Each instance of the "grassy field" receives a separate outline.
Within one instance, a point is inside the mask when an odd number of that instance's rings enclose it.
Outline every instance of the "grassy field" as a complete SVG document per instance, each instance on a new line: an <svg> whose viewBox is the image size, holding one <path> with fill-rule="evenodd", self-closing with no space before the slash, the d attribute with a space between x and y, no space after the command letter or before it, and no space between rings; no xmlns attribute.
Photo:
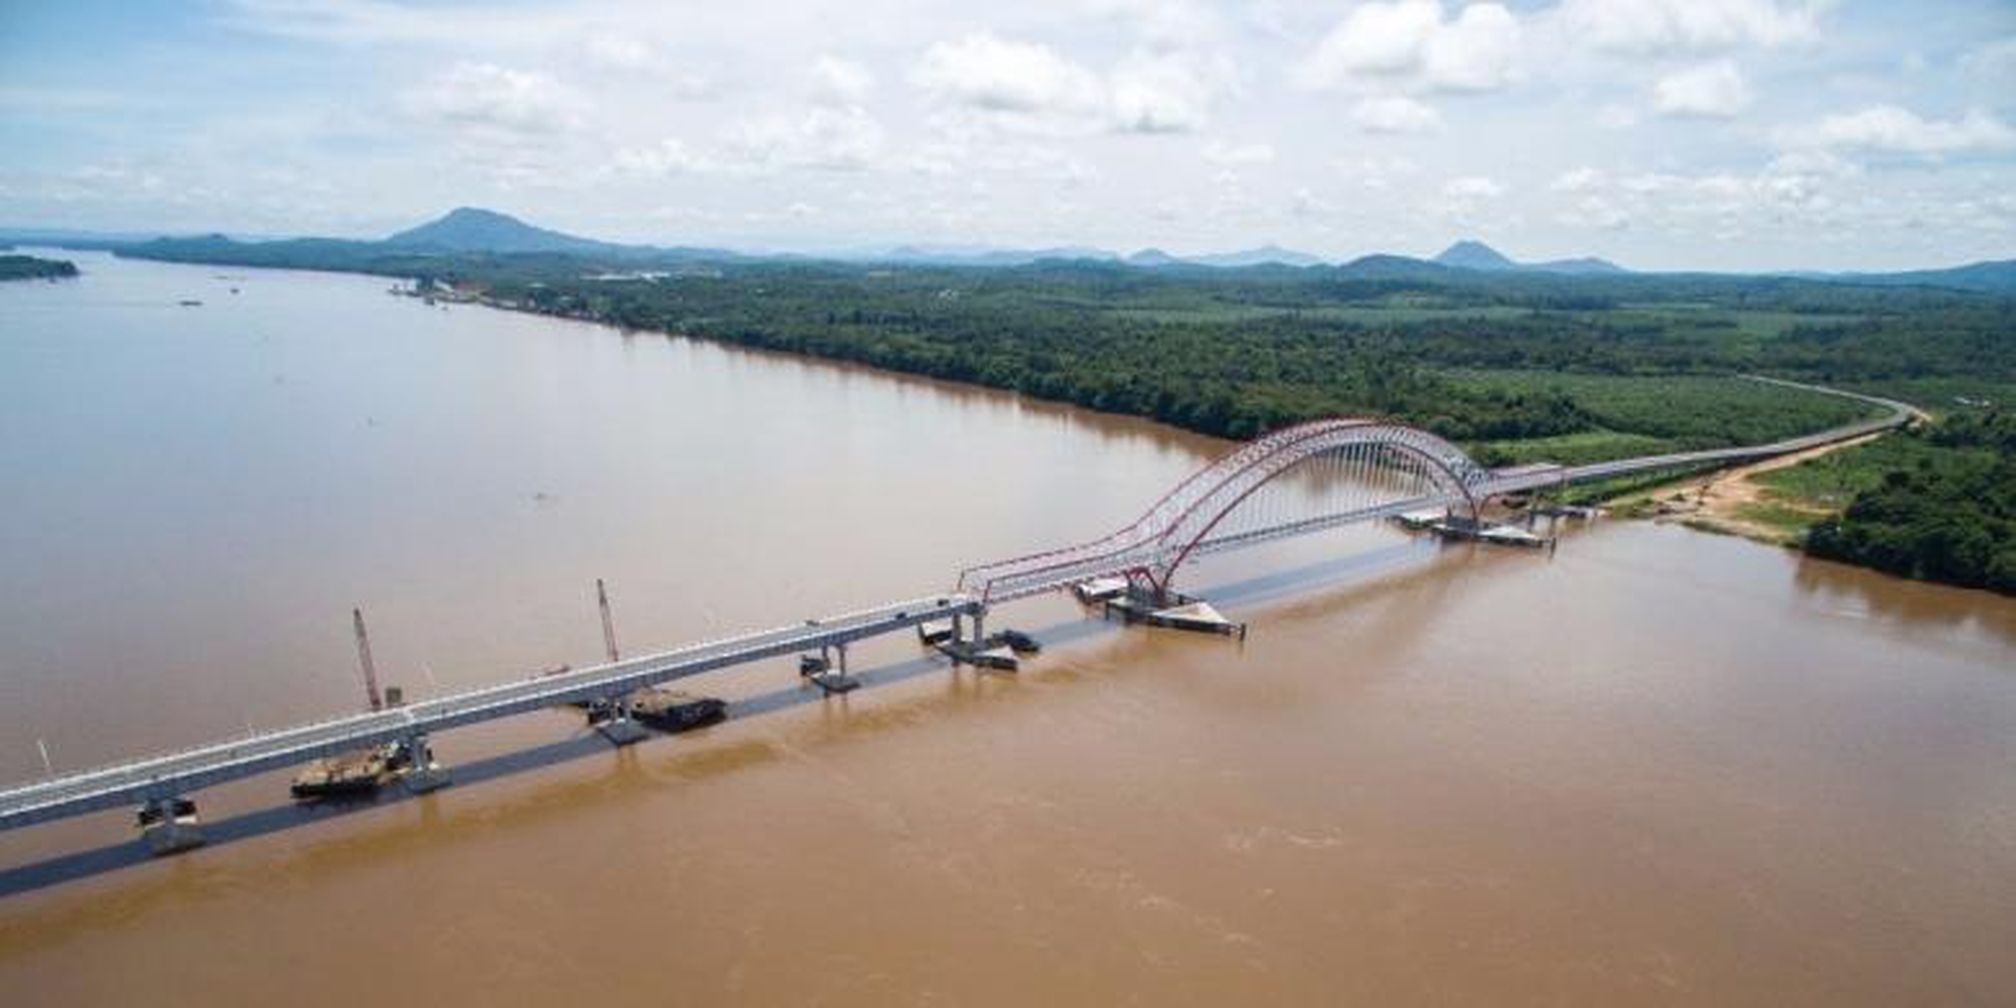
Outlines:
<svg viewBox="0 0 2016 1008"><path fill-rule="evenodd" d="M1656 322L1714 328L1727 328L1746 337L1767 339L1776 337L1798 326L1837 325L1861 321L1862 315L1841 313L1799 312L1781 310L1729 309L1709 304L1677 302L1623 303L1614 312Z"/></svg>
<svg viewBox="0 0 2016 1008"><path fill-rule="evenodd" d="M1845 508L1857 494L1876 487L1889 471L1910 467L1918 457L1926 454L1925 445L1911 438L1887 436L1873 441L1826 454L1794 466L1759 474L1752 479L1765 488L1765 498L1831 512Z"/></svg>
<svg viewBox="0 0 2016 1008"><path fill-rule="evenodd" d="M1572 465L1618 458L1662 453L1675 450L1676 442L1656 436L1605 429L1530 439L1487 441L1475 446L1480 454L1504 464L1546 461Z"/></svg>

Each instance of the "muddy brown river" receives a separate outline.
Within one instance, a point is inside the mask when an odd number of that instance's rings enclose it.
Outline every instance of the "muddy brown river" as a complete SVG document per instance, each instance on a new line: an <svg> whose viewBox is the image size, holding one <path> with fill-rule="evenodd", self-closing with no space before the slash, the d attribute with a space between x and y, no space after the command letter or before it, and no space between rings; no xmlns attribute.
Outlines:
<svg viewBox="0 0 2016 1008"><path fill-rule="evenodd" d="M1566 530L1555 553L1437 545L1369 527L1200 565L1187 580L1253 629L1241 642L1104 625L1062 597L1014 605L989 618L1052 642L1016 676L948 671L899 638L859 649L871 688L823 700L780 661L688 681L751 712L720 726L615 752L560 710L437 737L458 784L424 798L297 810L277 774L197 794L213 844L167 860L145 858L123 811L0 833L0 1000L8 1004L1636 1004L2016 1004L2016 601L1894 579L1685 529L1601 520ZM599 657L593 579L609 581L620 642L633 653L944 589L960 566L1090 537L1124 523L1225 445L1162 427L880 373L390 295L376 278L154 264L72 253L81 280L0 286L0 778L60 771L361 707L348 610L365 608L383 678L422 696Z"/></svg>

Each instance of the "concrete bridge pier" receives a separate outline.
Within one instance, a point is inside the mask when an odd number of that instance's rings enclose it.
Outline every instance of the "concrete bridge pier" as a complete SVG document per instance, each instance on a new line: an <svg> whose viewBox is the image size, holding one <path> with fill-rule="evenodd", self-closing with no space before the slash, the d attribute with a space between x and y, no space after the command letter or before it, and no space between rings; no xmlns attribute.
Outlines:
<svg viewBox="0 0 2016 1008"><path fill-rule="evenodd" d="M434 760L428 738L423 734L415 734L405 738L402 742L408 757L408 764L402 775L403 785L413 794L424 794L448 785L453 780L448 771Z"/></svg>
<svg viewBox="0 0 2016 1008"><path fill-rule="evenodd" d="M591 712L591 722L598 732L613 745L619 747L627 746L643 740L649 732L632 716L630 698L626 695L605 702L601 707Z"/></svg>
<svg viewBox="0 0 2016 1008"><path fill-rule="evenodd" d="M201 846L205 841L193 800L173 794L149 799L139 812L139 824L143 838L154 856L162 856Z"/></svg>

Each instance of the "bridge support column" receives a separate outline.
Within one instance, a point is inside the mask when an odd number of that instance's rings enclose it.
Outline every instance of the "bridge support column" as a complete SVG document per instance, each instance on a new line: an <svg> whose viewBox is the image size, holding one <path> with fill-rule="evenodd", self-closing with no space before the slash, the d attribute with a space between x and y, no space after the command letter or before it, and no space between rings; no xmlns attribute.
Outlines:
<svg viewBox="0 0 2016 1008"><path fill-rule="evenodd" d="M401 743L405 750L408 764L402 774L402 782L410 793L423 794L436 790L453 782L450 773L435 761L428 738L423 733L406 737Z"/></svg>
<svg viewBox="0 0 2016 1008"><path fill-rule="evenodd" d="M976 609L972 616L972 643L977 647L983 646L985 641L984 620L984 609Z"/></svg>
<svg viewBox="0 0 2016 1008"><path fill-rule="evenodd" d="M599 712L602 716L597 720L591 713L594 726L612 745L620 747L631 745L648 737L648 732L632 715L630 702L627 695L611 701Z"/></svg>
<svg viewBox="0 0 2016 1008"><path fill-rule="evenodd" d="M193 800L173 795L149 800L140 810L138 822L142 835L154 856L162 856L201 846L205 841Z"/></svg>

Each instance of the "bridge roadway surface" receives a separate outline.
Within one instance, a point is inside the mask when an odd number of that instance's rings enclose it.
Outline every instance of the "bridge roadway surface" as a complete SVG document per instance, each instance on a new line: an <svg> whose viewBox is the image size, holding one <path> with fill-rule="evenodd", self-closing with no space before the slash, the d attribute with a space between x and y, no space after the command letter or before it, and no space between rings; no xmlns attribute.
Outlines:
<svg viewBox="0 0 2016 1008"><path fill-rule="evenodd" d="M173 798L216 784L386 742L423 738L438 731L572 703L619 697L643 687L742 664L836 646L958 616L980 616L986 607L976 594L948 593L700 644L540 678L510 682L369 713L344 716L0 789L0 830L102 810ZM1899 402L1773 379L1754 380L1843 396L1886 407L1888 415L1765 445L1665 454L1566 467L1546 463L1494 470L1489 478L1470 488L1476 499L1640 472L1744 461L1793 453L1898 427L1909 421L1916 411ZM1385 517L1455 505L1455 494L1432 494L1201 541L1194 553L1213 553ZM1076 581L1103 573L1089 569L1070 573Z"/></svg>
<svg viewBox="0 0 2016 1008"><path fill-rule="evenodd" d="M188 794L198 789L343 752L570 703L621 696L639 688L741 664L835 646L980 611L976 599L950 594L886 605L788 627L737 636L539 678L504 683L379 711L316 722L30 783L0 791L0 829Z"/></svg>

